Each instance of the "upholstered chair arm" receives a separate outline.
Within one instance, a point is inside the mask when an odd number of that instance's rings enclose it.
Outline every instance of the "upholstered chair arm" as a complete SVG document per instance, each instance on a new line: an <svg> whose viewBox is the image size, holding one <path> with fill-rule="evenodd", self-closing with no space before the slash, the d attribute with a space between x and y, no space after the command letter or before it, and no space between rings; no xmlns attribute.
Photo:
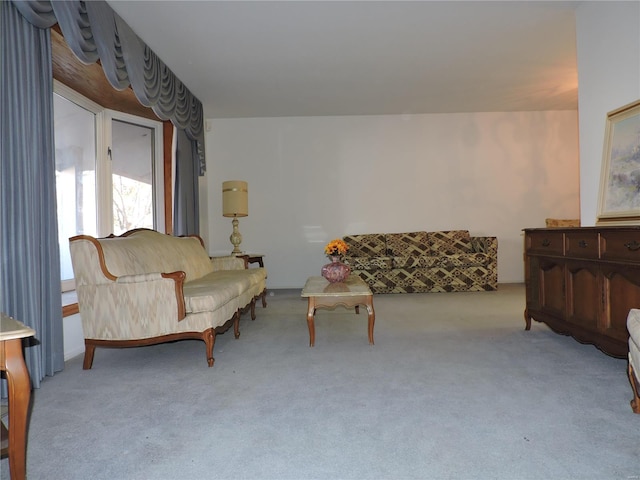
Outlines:
<svg viewBox="0 0 640 480"><path fill-rule="evenodd" d="M214 271L227 270L241 270L245 269L245 263L243 259L235 256L230 255L228 256L216 257L212 257L211 261Z"/></svg>

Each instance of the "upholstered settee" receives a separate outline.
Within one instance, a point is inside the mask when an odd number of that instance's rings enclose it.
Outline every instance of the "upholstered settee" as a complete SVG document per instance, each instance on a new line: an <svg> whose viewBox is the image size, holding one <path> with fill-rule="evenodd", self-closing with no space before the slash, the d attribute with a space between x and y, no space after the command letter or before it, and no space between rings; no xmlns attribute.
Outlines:
<svg viewBox="0 0 640 480"><path fill-rule="evenodd" d="M640 309L631 309L627 318L627 326L629 334L628 376L633 390L633 398L631 401L631 407L634 412L640 414Z"/></svg>
<svg viewBox="0 0 640 480"><path fill-rule="evenodd" d="M70 249L85 343L84 369L91 369L96 346L109 347L127 347L148 345L183 339L202 339L205 343L208 366L214 366L213 349L217 333L225 332L233 323L235 337L239 337L239 322L241 313L251 309L251 318L255 320L255 303L260 297L265 307L266 272L264 268L246 268L243 259L229 256L210 259L201 238L196 236L176 237L145 229L136 229L117 237L99 238L83 235L70 238Z"/></svg>
<svg viewBox="0 0 640 480"><path fill-rule="evenodd" d="M423 232L349 235L343 238L349 247L344 263L350 265L353 274L360 276L369 286L373 293L450 292L471 291L488 291L497 289L497 253L498 243L496 237L472 237L467 230Z"/></svg>

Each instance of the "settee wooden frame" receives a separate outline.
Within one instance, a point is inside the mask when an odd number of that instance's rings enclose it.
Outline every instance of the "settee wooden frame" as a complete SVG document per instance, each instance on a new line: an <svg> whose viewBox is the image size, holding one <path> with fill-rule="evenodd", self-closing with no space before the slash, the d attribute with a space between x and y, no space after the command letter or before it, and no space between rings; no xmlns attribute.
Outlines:
<svg viewBox="0 0 640 480"><path fill-rule="evenodd" d="M633 393L633 398L630 403L632 409L635 414L640 414L640 397L639 395L640 387L637 375L632 366L629 362L628 369L628 374Z"/></svg>
<svg viewBox="0 0 640 480"><path fill-rule="evenodd" d="M216 335L224 333L233 325L235 340L240 337L239 323L242 314L250 310L250 320L256 320L255 307L257 299L261 298L263 307L267 307L266 298L266 287L261 293L253 297L248 304L236 310L231 318L222 325L202 331L194 331L180 332L145 338L126 340L110 340L85 338L85 351L83 361L83 369L88 370L92 368L96 347L111 348L129 348L154 345L188 339L202 340L205 344L208 367L213 367L215 360L213 353ZM177 303L177 321L182 321L186 316L186 308L183 290L186 274L182 270L161 274L162 278L172 279L175 283L175 292ZM96 238L86 235L80 235L69 238L70 242L77 240L88 240L96 247L101 272L110 280L115 281L119 278L114 275L107 269L104 252L101 244ZM127 237L134 233L148 229L138 228L126 232L118 237ZM196 235L191 235L199 240L204 249L203 239ZM118 238L112 234L106 238Z"/></svg>

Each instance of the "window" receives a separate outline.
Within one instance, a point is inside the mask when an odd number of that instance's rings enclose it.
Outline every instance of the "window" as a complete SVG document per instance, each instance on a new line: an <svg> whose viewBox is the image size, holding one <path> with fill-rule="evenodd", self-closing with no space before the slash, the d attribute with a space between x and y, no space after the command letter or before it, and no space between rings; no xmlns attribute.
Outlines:
<svg viewBox="0 0 640 480"><path fill-rule="evenodd" d="M118 235L134 228L151 228L164 231L164 184L162 162L162 123L106 109L80 95L62 84L55 82L54 91L54 119L57 207L61 265L62 292L75 288L68 244L68 239L75 235L107 236L112 233Z"/></svg>

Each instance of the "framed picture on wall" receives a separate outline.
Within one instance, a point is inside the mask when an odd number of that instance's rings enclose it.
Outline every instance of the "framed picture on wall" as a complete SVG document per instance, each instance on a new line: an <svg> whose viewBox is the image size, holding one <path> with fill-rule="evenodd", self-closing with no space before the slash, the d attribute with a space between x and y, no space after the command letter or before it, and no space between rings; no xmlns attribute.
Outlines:
<svg viewBox="0 0 640 480"><path fill-rule="evenodd" d="M640 225L640 100L607 113L604 148L600 184L597 221L597 225Z"/></svg>

